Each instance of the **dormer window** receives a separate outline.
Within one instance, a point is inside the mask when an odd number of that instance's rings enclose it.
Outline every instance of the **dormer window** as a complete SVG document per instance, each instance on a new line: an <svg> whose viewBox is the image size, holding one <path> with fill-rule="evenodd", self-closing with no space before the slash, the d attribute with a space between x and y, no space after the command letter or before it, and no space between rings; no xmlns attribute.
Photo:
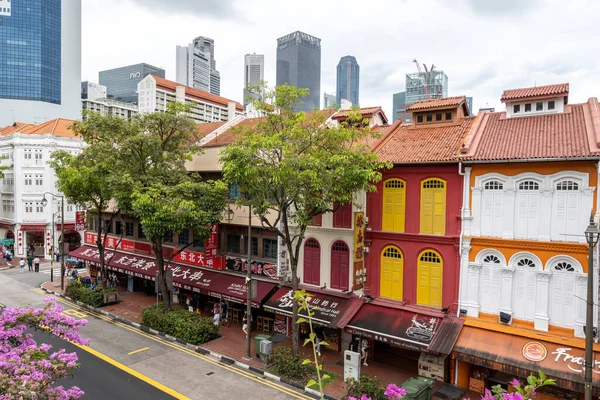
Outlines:
<svg viewBox="0 0 600 400"><path fill-rule="evenodd" d="M554 110L555 108L555 101L548 101L548 110Z"/></svg>
<svg viewBox="0 0 600 400"><path fill-rule="evenodd" d="M445 117L445 118L447 121L452 119L452 112L446 112Z"/></svg>
<svg viewBox="0 0 600 400"><path fill-rule="evenodd" d="M543 111L543 102L536 102L536 111Z"/></svg>
<svg viewBox="0 0 600 400"><path fill-rule="evenodd" d="M532 104L530 103L526 103L525 106L525 110L523 111L527 112L531 112L532 106Z"/></svg>
<svg viewBox="0 0 600 400"><path fill-rule="evenodd" d="M423 121L423 115L418 115L417 118L417 122L422 123Z"/></svg>
<svg viewBox="0 0 600 400"><path fill-rule="evenodd" d="M426 116L426 120L427 122L431 122L433 119L433 118L432 114L427 114Z"/></svg>
<svg viewBox="0 0 600 400"><path fill-rule="evenodd" d="M437 113L436 116L436 121L442 121L442 115L441 113Z"/></svg>
<svg viewBox="0 0 600 400"><path fill-rule="evenodd" d="M520 104L515 104L513 107L513 113L515 113L515 114L520 112Z"/></svg>

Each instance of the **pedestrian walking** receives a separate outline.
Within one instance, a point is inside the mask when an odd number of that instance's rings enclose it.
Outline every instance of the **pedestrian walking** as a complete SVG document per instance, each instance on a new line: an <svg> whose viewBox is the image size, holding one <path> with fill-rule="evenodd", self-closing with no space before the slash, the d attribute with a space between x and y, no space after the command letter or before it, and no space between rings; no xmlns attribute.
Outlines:
<svg viewBox="0 0 600 400"><path fill-rule="evenodd" d="M325 332L324 332L323 328L319 327L318 327L315 332L316 335L315 338L316 349L318 356L321 356L321 342L326 340Z"/></svg>
<svg viewBox="0 0 600 400"><path fill-rule="evenodd" d="M222 301L220 307L221 305L221 318L223 322L223 325L229 327L228 312L228 306L226 302L224 301Z"/></svg>
<svg viewBox="0 0 600 400"><path fill-rule="evenodd" d="M20 274L23 274L24 272L25 265L25 261L22 257L19 263L20 269Z"/></svg>
<svg viewBox="0 0 600 400"><path fill-rule="evenodd" d="M12 253L10 249L8 249L5 254L5 256L8 262L12 261Z"/></svg>
<svg viewBox="0 0 600 400"><path fill-rule="evenodd" d="M220 309L216 308L214 309L213 324L213 325L218 327L220 324L220 315L219 310Z"/></svg>
<svg viewBox="0 0 600 400"><path fill-rule="evenodd" d="M28 271L29 269L30 273L33 269L33 255L29 255L27 258Z"/></svg>
<svg viewBox="0 0 600 400"><path fill-rule="evenodd" d="M242 322L243 324L242 329L246 336L247 338L248 334L248 322L247 311L245 311L243 317Z"/></svg>
<svg viewBox="0 0 600 400"><path fill-rule="evenodd" d="M361 351L361 360L363 361L363 365L366 366L368 366L367 362L368 356L368 349L369 347L367 338L362 340Z"/></svg>
<svg viewBox="0 0 600 400"><path fill-rule="evenodd" d="M33 261L34 265L34 269L36 273L39 273L40 263L40 259L37 257L35 257Z"/></svg>

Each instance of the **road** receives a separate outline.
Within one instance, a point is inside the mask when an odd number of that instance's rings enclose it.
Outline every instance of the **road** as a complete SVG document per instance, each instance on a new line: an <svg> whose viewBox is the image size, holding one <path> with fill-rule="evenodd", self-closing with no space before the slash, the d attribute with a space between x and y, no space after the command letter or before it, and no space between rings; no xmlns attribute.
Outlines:
<svg viewBox="0 0 600 400"><path fill-rule="evenodd" d="M209 356L204 356L186 347L143 332L130 326L113 321L103 315L90 312L59 298L59 304L65 308L65 313L74 317L87 319L88 323L81 331L82 336L91 339L90 345L83 348L75 348L82 365L71 381L67 380L64 385L78 384L86 393L85 398L96 399L161 399L165 398L190 399L263 399L275 400L312 398L285 385L270 381L249 371L222 363ZM0 303L10 307L30 305L42 307L45 293L30 285L47 280L48 275L27 272L21 275L17 269L0 271ZM52 337L57 348L73 346Z"/></svg>

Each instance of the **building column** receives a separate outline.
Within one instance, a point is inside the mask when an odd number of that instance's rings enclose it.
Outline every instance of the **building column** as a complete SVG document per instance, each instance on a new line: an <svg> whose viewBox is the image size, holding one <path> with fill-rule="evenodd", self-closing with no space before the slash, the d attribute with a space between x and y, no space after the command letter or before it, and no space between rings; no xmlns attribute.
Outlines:
<svg viewBox="0 0 600 400"><path fill-rule="evenodd" d="M470 205L470 195L471 191L470 184L470 179L472 167L465 167L464 171L465 170L463 178L463 205L461 218L462 222L463 235L467 236L471 236L471 231L472 217Z"/></svg>
<svg viewBox="0 0 600 400"><path fill-rule="evenodd" d="M585 337L584 326L585 328L586 321L587 301L586 303L587 291L587 275L583 275L576 276L576 282L574 302L575 307L574 308L574 337Z"/></svg>
<svg viewBox="0 0 600 400"><path fill-rule="evenodd" d="M473 317L478 317L480 308L480 298L479 294L480 290L480 276L482 265L481 263L468 263L468 275L467 282L468 280L467 293L467 301L466 305L467 309L467 315Z"/></svg>
<svg viewBox="0 0 600 400"><path fill-rule="evenodd" d="M512 316L513 314L513 309L512 305L513 301L513 285L515 269L511 267L506 267L501 270L501 287L500 308L500 312L506 313ZM512 317L510 322L512 324Z"/></svg>
<svg viewBox="0 0 600 400"><path fill-rule="evenodd" d="M539 330L548 331L549 326L549 316L548 312L549 304L549 283L551 275L551 272L547 271L537 271L536 281L537 285L536 290L535 306L534 329Z"/></svg>
<svg viewBox="0 0 600 400"><path fill-rule="evenodd" d="M516 193L515 189L511 188L504 189L503 208L503 221L502 238L507 239L514 239L515 233L515 207L516 209L515 201Z"/></svg>
<svg viewBox="0 0 600 400"><path fill-rule="evenodd" d="M468 285L469 263L469 255L471 247L470 244L472 239L463 239L462 248L460 254L460 271L459 294L459 309L464 309L468 303Z"/></svg>

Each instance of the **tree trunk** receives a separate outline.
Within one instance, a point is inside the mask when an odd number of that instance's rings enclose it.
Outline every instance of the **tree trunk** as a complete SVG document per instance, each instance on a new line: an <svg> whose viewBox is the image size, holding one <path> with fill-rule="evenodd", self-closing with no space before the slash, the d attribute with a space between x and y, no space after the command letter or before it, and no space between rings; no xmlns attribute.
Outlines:
<svg viewBox="0 0 600 400"><path fill-rule="evenodd" d="M99 253L99 257L100 269L102 277L102 281L101 283L103 288L106 289L107 285L107 269L105 264L104 253L104 244L102 238L102 234L104 225L101 212L98 212L98 225L97 238L96 242L98 249Z"/></svg>
<svg viewBox="0 0 600 400"><path fill-rule="evenodd" d="M171 311L170 295L169 290L167 285L166 270L164 258L162 251L162 240L154 241L153 239L153 249L155 253L156 260L158 269L159 288L163 298L163 304L166 311Z"/></svg>
<svg viewBox="0 0 600 400"><path fill-rule="evenodd" d="M298 309L299 307L298 302L294 301L292 306L293 318L292 341L292 347L294 355L299 355L299 325L296 321L298 320ZM296 262L292 263L290 261L292 273L292 289L294 293L298 290L299 280L296 272L297 268Z"/></svg>

